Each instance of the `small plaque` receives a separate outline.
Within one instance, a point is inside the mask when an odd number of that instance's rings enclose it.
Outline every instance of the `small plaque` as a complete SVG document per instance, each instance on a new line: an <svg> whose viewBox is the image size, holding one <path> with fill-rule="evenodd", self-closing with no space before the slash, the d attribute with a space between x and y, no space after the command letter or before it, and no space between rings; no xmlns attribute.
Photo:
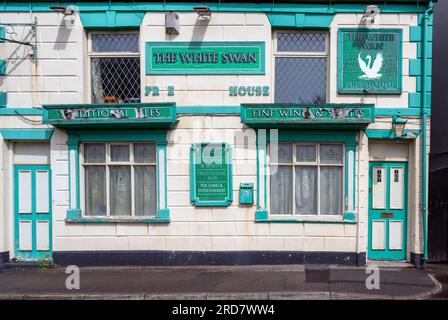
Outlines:
<svg viewBox="0 0 448 320"><path fill-rule="evenodd" d="M190 158L191 162L190 166L191 170L191 201L194 206L229 206L232 202L232 159L230 146L224 143L202 143L200 144L193 144L191 148Z"/></svg>

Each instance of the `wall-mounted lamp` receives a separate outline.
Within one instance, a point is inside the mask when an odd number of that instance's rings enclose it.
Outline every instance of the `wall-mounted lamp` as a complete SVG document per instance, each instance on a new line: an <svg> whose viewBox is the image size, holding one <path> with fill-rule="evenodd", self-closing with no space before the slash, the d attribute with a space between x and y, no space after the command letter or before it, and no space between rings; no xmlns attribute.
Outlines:
<svg viewBox="0 0 448 320"><path fill-rule="evenodd" d="M53 11L58 12L56 13L61 13L65 16L71 15L75 14L75 12L74 8L70 7L60 6L52 6L49 8Z"/></svg>
<svg viewBox="0 0 448 320"><path fill-rule="evenodd" d="M393 123L392 121L394 132L395 130L395 137L399 138L403 137L404 128L407 122L407 120L399 116L397 116L393 118Z"/></svg>
<svg viewBox="0 0 448 320"><path fill-rule="evenodd" d="M198 6L193 8L199 16L199 19L202 20L210 20L211 16L211 10L206 6Z"/></svg>
<svg viewBox="0 0 448 320"><path fill-rule="evenodd" d="M375 17L379 12L379 7L376 5L370 5L365 8L364 13L361 19L367 23L368 22L373 24L375 19Z"/></svg>
<svg viewBox="0 0 448 320"><path fill-rule="evenodd" d="M165 25L166 33L169 34L179 34L180 32L179 14L171 11L165 14Z"/></svg>

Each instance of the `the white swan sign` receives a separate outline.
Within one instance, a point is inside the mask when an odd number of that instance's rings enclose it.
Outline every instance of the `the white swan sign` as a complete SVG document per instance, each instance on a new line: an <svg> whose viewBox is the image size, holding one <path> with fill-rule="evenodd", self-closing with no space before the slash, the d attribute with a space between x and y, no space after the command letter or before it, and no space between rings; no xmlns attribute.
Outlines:
<svg viewBox="0 0 448 320"><path fill-rule="evenodd" d="M401 69L402 57L401 59L402 38L400 29L339 29L338 40L338 93L359 93L368 94L389 93L387 94L401 93L402 74Z"/></svg>

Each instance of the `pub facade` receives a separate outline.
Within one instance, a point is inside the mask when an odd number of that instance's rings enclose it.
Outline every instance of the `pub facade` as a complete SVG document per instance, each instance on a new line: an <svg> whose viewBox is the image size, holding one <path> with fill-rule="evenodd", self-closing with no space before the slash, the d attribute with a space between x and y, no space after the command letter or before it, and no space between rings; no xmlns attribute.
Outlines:
<svg viewBox="0 0 448 320"><path fill-rule="evenodd" d="M327 263L362 265L378 260L410 262L421 267L427 256L427 160L430 144L432 28L433 1L377 1L364 3L337 1L297 1L237 2L120 2L110 1L65 3L32 1L5 2L0 8L0 260L21 262L51 260L60 265L213 265Z"/></svg>

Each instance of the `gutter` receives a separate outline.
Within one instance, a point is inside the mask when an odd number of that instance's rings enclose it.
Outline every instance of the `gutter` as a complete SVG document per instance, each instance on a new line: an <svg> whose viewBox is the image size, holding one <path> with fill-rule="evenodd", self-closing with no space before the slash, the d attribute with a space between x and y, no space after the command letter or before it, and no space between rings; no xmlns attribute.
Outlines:
<svg viewBox="0 0 448 320"><path fill-rule="evenodd" d="M427 108L426 103L427 87L426 83L427 75L427 45L428 23L429 18L433 11L433 2L430 1L427 8L424 13L423 20L424 25L423 34L423 52L422 56L423 60L422 65L423 70L422 73L422 104L421 108L422 124L422 169L422 215L424 255L423 260L424 265L428 259L428 246L427 242L428 238L427 221L427 147Z"/></svg>

